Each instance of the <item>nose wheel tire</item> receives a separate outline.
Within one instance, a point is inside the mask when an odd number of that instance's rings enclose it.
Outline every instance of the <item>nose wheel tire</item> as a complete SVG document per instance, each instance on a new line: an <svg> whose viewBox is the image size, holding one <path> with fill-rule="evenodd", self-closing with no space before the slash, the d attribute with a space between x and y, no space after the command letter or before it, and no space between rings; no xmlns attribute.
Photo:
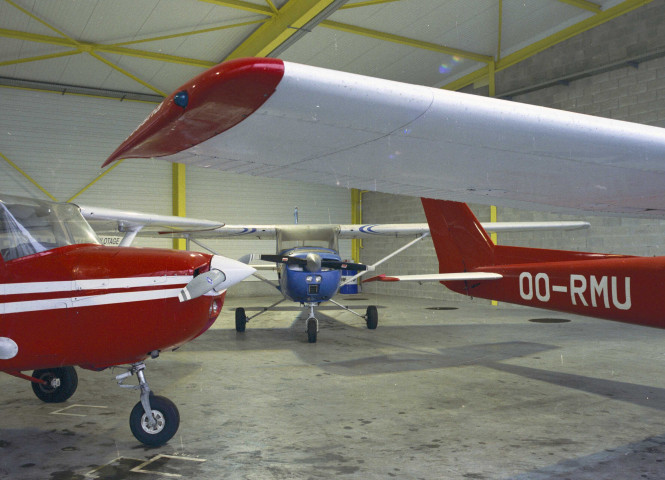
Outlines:
<svg viewBox="0 0 665 480"><path fill-rule="evenodd" d="M247 319L246 314L244 308L237 308L235 311L235 323L237 332L244 332L246 327Z"/></svg>
<svg viewBox="0 0 665 480"><path fill-rule="evenodd" d="M311 318L307 320L307 332L308 342L311 343L316 343L317 339L317 324L316 319L312 318Z"/></svg>
<svg viewBox="0 0 665 480"><path fill-rule="evenodd" d="M36 396L41 400L47 403L60 403L65 401L71 397L77 389L78 381L78 377L74 367L69 366L65 367L58 367L49 369L35 370L32 375L35 378L46 381L46 385L32 382L32 389Z"/></svg>
<svg viewBox="0 0 665 480"><path fill-rule="evenodd" d="M368 329L376 329L378 325L378 312L376 306L371 305L367 307L366 314L366 323Z"/></svg>
<svg viewBox="0 0 665 480"><path fill-rule="evenodd" d="M134 407L130 415L130 429L137 440L142 443L149 446L160 446L165 444L174 436L178 429L180 420L179 412L174 403L165 397L150 395L150 404L153 417L155 421L154 425L150 425L142 403L138 402Z"/></svg>

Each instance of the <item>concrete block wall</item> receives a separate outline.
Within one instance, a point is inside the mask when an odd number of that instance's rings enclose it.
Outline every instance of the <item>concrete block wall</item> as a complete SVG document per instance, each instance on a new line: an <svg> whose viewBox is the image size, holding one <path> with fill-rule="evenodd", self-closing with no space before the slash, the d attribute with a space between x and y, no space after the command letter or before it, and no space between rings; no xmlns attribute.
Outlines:
<svg viewBox="0 0 665 480"><path fill-rule="evenodd" d="M497 74L497 95L529 89L533 86L581 73L588 75L565 84L558 84L511 96L513 101L640 123L665 127L665 2L656 1L551 48L513 67ZM581 217L498 208L498 221L522 221L568 219L588 220L591 224L589 231L499 234L499 244L583 251L592 251L650 256L665 255L665 222L645 219L591 216ZM363 198L363 223L396 222L420 222L425 220L419 199L367 192ZM432 273L438 271L438 264L431 240L427 240L406 253L383 264L377 273L398 274ZM420 285L412 283L377 283L363 284L364 291L420 298L433 298L448 301L464 301L465 297L451 293L437 283ZM403 240L372 239L363 242L361 261L371 263L404 244ZM470 205L481 221L490 221L489 206ZM465 92L487 95L487 88L469 89ZM642 62L634 66L620 62L642 57Z"/></svg>
<svg viewBox="0 0 665 480"><path fill-rule="evenodd" d="M496 93L500 96L529 87L590 71L598 70L630 60L637 60L654 56L662 56L665 45L665 4L660 0L655 0L630 12L547 49L508 69L497 72L496 78L497 82Z"/></svg>

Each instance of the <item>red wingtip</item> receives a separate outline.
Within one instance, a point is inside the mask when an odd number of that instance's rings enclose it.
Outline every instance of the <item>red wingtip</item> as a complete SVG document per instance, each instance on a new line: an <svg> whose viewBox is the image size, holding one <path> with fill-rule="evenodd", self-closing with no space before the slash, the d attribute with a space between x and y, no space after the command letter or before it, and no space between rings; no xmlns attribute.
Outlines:
<svg viewBox="0 0 665 480"><path fill-rule="evenodd" d="M198 144L238 124L262 105L276 89L284 74L284 64L280 59L264 58L244 58L222 63L213 67L194 78L179 88L165 99L133 133L114 151L104 163L103 167L121 158L147 158L171 155ZM188 102L185 108L179 106L174 103L175 94L184 91L188 92Z"/></svg>
<svg viewBox="0 0 665 480"><path fill-rule="evenodd" d="M399 279L395 277L391 277L386 275L387 274L382 274L363 280L362 283L373 282L373 281L392 282L399 281Z"/></svg>

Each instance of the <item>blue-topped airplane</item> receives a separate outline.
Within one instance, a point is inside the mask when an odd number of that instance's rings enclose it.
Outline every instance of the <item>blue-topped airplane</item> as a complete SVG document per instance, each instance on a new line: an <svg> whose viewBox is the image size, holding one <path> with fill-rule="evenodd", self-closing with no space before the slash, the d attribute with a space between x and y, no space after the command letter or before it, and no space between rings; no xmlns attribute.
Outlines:
<svg viewBox="0 0 665 480"><path fill-rule="evenodd" d="M235 314L235 324L237 332L245 332L247 322L287 300L299 303L310 310L305 323L308 341L316 343L319 324L314 310L322 303L329 302L365 320L368 329L376 329L378 325L378 313L376 305L369 305L363 314L354 311L332 299L342 286L352 283L359 277L430 235L428 223L406 224L319 224L311 225L297 224L275 225L224 225L217 228L186 233L168 233L174 236L183 237L214 253L210 248L199 241L213 238L276 239L276 254L249 254L238 260L251 265L256 270L277 269L277 283L254 273L259 279L273 285L284 297L250 317L246 316L245 308L237 308ZM341 257L338 244L340 239L363 239L377 236L402 237L417 237L395 251L371 265L345 261ZM519 231L543 229L571 229L588 227L588 222L503 222L485 223L484 228L493 232ZM343 270L359 272L345 278ZM273 265L253 263L256 261L269 262Z"/></svg>
<svg viewBox="0 0 665 480"><path fill-rule="evenodd" d="M214 238L275 239L276 243L275 254L248 254L239 259L257 270L277 270L277 282L270 280L255 272L257 278L272 285L282 294L283 298L250 317L246 316L245 308L237 308L235 314L235 327L238 332L244 332L248 321L288 300L299 303L310 310L305 323L308 341L316 343L319 326L314 309L324 302L329 302L365 320L368 329L376 329L378 324L377 306L369 305L363 315L337 302L333 298L343 286L354 281L365 272L373 270L375 266L429 235L428 224L385 225L341 225L337 224L305 225L227 225L208 231L197 231L190 234L175 233L171 235L185 238L210 251L200 240ZM366 238L377 235L404 236L416 236L417 238L376 264L370 265L342 260L339 249L339 239ZM355 276L343 278L344 270L359 272ZM255 262L271 262L263 264Z"/></svg>

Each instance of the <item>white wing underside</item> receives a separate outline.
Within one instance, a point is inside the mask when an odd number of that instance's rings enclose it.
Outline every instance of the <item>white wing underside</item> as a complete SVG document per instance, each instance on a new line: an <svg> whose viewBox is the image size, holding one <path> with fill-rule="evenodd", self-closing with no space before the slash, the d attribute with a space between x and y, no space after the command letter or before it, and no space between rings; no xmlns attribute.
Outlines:
<svg viewBox="0 0 665 480"><path fill-rule="evenodd" d="M224 225L223 223L209 220L174 216L151 214L99 207L92 207L80 206L81 213L99 235L117 235L119 231L125 233L121 246L129 246L137 234L155 236L165 231L172 232L183 232L204 231L218 228Z"/></svg>
<svg viewBox="0 0 665 480"><path fill-rule="evenodd" d="M400 237L418 236L429 232L429 227L427 223L415 223L411 224L403 224L321 225L293 225L289 224L277 225L227 225L214 229L181 233L173 232L173 236L188 236L201 239L223 238L248 239L276 239L278 231L286 231L296 228L302 229L308 227L315 230L329 228L337 233L339 239L371 238L379 236ZM554 221L552 222L492 222L482 223L483 228L490 232L520 232L542 230L571 230L588 228L590 223L581 221Z"/></svg>
<svg viewBox="0 0 665 480"><path fill-rule="evenodd" d="M663 129L488 98L405 84L285 62L285 75L274 94L253 114L236 126L192 148L164 158L173 161L248 174L391 193L562 212L589 212L665 218L665 135Z"/></svg>

